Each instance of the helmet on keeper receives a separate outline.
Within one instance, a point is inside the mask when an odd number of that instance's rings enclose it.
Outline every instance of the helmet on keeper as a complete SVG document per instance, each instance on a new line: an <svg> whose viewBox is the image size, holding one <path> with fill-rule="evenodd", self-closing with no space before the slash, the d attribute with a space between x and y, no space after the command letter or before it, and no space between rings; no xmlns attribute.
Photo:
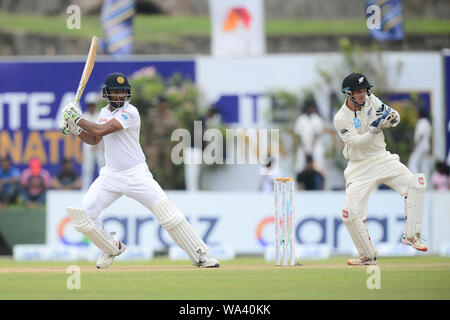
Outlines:
<svg viewBox="0 0 450 320"><path fill-rule="evenodd" d="M370 96L371 93L369 88L373 87L369 82L366 76L362 74L358 73L352 73L344 78L341 91L353 102L356 106L361 107L365 105L364 96ZM358 99L356 96L359 92L363 93L362 99Z"/></svg>

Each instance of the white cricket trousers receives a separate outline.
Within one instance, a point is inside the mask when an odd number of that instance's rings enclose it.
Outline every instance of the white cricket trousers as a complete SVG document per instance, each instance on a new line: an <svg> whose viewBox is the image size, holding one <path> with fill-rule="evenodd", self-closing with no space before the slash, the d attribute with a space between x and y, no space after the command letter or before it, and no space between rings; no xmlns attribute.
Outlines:
<svg viewBox="0 0 450 320"><path fill-rule="evenodd" d="M106 232L98 218L102 211L108 207L123 195L125 195L137 201L150 210L160 200L167 198L166 194L154 179L145 162L125 171L116 172L105 166L100 170L99 177L92 183L82 201L82 208L91 218L95 220L97 225Z"/></svg>
<svg viewBox="0 0 450 320"><path fill-rule="evenodd" d="M346 208L357 213L364 222L366 220L368 205L368 200L371 192L377 189L378 185L382 183L394 190L404 197L406 197L408 192L408 186L411 180L413 173L403 164L399 160L398 155L387 152L373 159L368 159L357 161L349 161L344 173L346 184Z"/></svg>

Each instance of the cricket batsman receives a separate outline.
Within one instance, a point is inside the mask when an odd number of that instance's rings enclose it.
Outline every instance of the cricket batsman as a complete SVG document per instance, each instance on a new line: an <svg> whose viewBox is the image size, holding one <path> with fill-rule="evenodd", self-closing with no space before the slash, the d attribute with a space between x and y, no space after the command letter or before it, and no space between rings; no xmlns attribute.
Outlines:
<svg viewBox="0 0 450 320"><path fill-rule="evenodd" d="M388 186L405 198L406 223L401 242L421 251L427 251L428 247L421 242L421 235L424 198L426 190L426 181L423 173L414 174L403 164L399 160L399 156L386 151L386 147L383 130L397 126L400 121L399 113L385 104L369 91L372 86L364 75L357 73L352 73L343 80L342 91L346 96L345 102L334 117L334 125L337 133L344 143L343 156L349 160L344 173L346 188L346 202L342 212L342 219L359 253L359 257L347 260L349 265L377 265L377 251L371 242L366 222L369 195L382 183Z"/></svg>
<svg viewBox="0 0 450 320"><path fill-rule="evenodd" d="M105 167L101 168L99 176L90 186L81 203L81 208L66 208L75 229L84 235L103 252L96 264L97 268L108 268L112 263L114 258L124 252L126 248L125 244L117 239L114 233L108 232L99 217L102 211L123 195L136 200L150 210L156 217L158 221L176 243L187 253L193 264L199 267L219 267L219 262L208 254L208 248L184 216L175 206L153 177L147 166L145 156L139 143L140 129L140 116L137 108L129 103L131 96L131 88L126 77L120 73L112 73L107 76L102 87L103 98L108 101L108 105L102 109L96 123L86 120L77 106L71 103L64 107L60 124L64 134L70 133L78 136L82 141L91 145L95 145L104 140Z"/></svg>

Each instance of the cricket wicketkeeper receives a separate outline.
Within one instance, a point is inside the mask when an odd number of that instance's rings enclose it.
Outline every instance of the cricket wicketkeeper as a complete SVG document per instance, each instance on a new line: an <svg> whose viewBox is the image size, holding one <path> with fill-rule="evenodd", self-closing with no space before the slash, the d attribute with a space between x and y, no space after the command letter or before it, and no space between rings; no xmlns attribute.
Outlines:
<svg viewBox="0 0 450 320"><path fill-rule="evenodd" d="M414 174L403 164L399 160L399 156L386 151L383 130L397 126L400 121L399 113L385 104L369 91L372 86L364 75L357 73L352 73L343 80L342 91L346 96L346 101L334 117L334 126L339 136L345 144L343 151L344 157L349 160L347 167L344 172L346 187L346 203L342 211L342 219L360 255L359 257L348 260L348 265L373 265L377 263L377 251L371 242L366 222L369 194L376 189L381 182L396 191L405 198L406 224L401 242L421 251L429 250L421 241L421 234L424 198L426 185L424 173Z"/></svg>

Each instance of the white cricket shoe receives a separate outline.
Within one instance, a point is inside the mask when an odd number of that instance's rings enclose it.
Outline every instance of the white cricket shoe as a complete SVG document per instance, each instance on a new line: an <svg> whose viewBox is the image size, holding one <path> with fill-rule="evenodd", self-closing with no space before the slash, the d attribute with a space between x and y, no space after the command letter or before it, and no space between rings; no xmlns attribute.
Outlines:
<svg viewBox="0 0 450 320"><path fill-rule="evenodd" d="M118 240L117 245L119 249L119 253L117 255L113 255L104 252L98 259L96 265L97 268L100 269L106 268L110 266L112 263L114 259L114 257L118 256L123 253L126 249L126 248L125 244Z"/></svg>
<svg viewBox="0 0 450 320"><path fill-rule="evenodd" d="M428 247L424 244L422 243L420 238L420 234L417 234L416 236L408 238L405 234L403 234L401 242L404 244L409 245L415 249L421 251L425 251L425 253L428 249Z"/></svg>
<svg viewBox="0 0 450 320"><path fill-rule="evenodd" d="M198 266L196 267L209 268L215 268L219 267L219 261L213 257L204 252L200 255L199 261L196 265Z"/></svg>
<svg viewBox="0 0 450 320"><path fill-rule="evenodd" d="M377 260L375 256L373 259L365 256L360 256L360 257L349 259L347 262L348 265L375 265L377 264Z"/></svg>

